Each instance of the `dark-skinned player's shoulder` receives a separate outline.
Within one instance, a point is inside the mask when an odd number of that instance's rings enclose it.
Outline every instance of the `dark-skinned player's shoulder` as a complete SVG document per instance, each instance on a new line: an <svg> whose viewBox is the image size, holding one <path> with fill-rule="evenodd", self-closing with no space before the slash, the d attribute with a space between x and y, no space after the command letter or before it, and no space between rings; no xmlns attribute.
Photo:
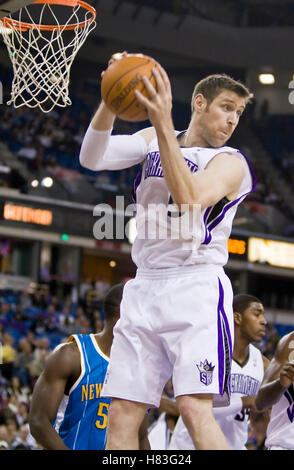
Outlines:
<svg viewBox="0 0 294 470"><path fill-rule="evenodd" d="M79 375L80 371L80 354L79 349L74 338L70 337L67 342L59 344L52 352L47 359L46 366L47 369L56 367L61 372L63 371L69 375Z"/></svg>

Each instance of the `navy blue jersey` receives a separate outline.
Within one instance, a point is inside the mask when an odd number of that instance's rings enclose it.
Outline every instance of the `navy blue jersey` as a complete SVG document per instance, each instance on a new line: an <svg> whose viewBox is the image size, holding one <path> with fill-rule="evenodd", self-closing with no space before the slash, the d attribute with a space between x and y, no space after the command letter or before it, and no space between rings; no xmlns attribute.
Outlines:
<svg viewBox="0 0 294 470"><path fill-rule="evenodd" d="M81 370L80 376L71 388L68 396L65 396L59 408L56 419L55 428L66 445L73 450L104 450L106 442L106 431L108 414L108 410L110 402L110 398L100 398L102 388L108 365L109 359L100 349L93 334L88 335L72 335L69 340L75 340L80 352Z"/></svg>

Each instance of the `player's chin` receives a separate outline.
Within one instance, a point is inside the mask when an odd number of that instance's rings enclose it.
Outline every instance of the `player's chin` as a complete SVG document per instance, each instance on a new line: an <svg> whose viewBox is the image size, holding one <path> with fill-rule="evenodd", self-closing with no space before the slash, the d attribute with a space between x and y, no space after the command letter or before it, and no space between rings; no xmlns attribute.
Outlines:
<svg viewBox="0 0 294 470"><path fill-rule="evenodd" d="M261 332L257 334L256 333L254 341L257 342L263 341L262 340L264 337L266 333Z"/></svg>
<svg viewBox="0 0 294 470"><path fill-rule="evenodd" d="M226 143L228 139L220 138L215 138L213 143L210 145L215 148L219 148L225 146Z"/></svg>

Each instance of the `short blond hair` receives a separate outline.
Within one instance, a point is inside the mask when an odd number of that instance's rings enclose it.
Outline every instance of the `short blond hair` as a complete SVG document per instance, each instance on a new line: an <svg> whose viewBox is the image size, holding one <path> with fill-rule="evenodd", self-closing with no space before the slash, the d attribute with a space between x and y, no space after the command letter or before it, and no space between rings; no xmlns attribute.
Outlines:
<svg viewBox="0 0 294 470"><path fill-rule="evenodd" d="M192 114L194 110L194 99L197 94L202 94L205 98L209 104L224 90L234 91L238 96L246 98L246 105L253 97L253 95L245 85L239 81L237 81L228 75L224 74L214 74L208 76L197 83L194 88L191 101Z"/></svg>

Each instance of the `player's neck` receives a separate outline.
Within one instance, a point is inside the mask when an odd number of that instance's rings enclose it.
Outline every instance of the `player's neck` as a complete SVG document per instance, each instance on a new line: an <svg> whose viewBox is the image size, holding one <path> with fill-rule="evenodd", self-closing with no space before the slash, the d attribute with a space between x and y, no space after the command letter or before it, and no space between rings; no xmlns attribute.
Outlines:
<svg viewBox="0 0 294 470"><path fill-rule="evenodd" d="M238 363L242 364L247 360L249 353L249 347L250 341L240 335L236 334L233 353L233 358L238 361Z"/></svg>
<svg viewBox="0 0 294 470"><path fill-rule="evenodd" d="M113 331L109 329L105 328L102 332L94 335L96 341L99 347L104 354L109 357L110 353L111 346L113 338Z"/></svg>
<svg viewBox="0 0 294 470"><path fill-rule="evenodd" d="M186 132L181 136L180 141L180 145L183 147L196 147L207 148L211 146L209 144L201 134L201 126L197 125L195 121L195 115L193 115L191 119L190 123Z"/></svg>

